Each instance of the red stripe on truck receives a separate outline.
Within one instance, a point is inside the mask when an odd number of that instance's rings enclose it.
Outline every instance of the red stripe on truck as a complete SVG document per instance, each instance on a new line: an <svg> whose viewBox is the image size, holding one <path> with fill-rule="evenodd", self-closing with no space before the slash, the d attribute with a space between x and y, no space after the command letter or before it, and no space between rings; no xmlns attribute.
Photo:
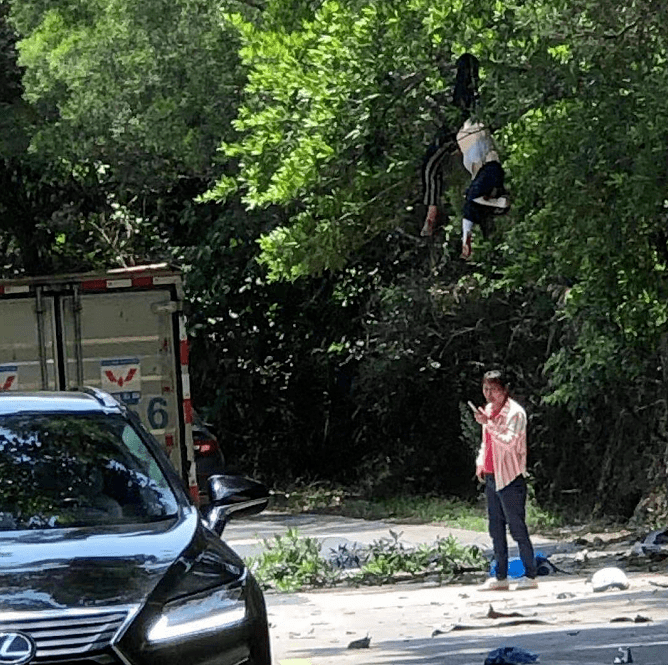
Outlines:
<svg viewBox="0 0 668 665"><path fill-rule="evenodd" d="M144 276L140 277L132 277L132 287L151 287L153 284L153 278L150 276Z"/></svg>
<svg viewBox="0 0 668 665"><path fill-rule="evenodd" d="M82 282L81 285L82 290L88 290L86 291L97 290L107 290L107 279L94 279L92 280L87 280Z"/></svg>
<svg viewBox="0 0 668 665"><path fill-rule="evenodd" d="M180 364L183 366L189 364L189 344L187 339L180 341Z"/></svg>
<svg viewBox="0 0 668 665"><path fill-rule="evenodd" d="M200 501L199 500L199 489L197 485L192 485L189 487L189 491L191 498L195 504L195 505L199 505Z"/></svg>
<svg viewBox="0 0 668 665"><path fill-rule="evenodd" d="M183 399L183 408L185 423L188 424L192 424L193 420L192 404L190 399Z"/></svg>

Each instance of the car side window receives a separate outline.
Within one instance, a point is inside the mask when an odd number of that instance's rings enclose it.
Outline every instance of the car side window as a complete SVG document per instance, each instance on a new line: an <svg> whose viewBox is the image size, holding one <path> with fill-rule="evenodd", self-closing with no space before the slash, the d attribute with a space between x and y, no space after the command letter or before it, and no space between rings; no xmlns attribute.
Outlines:
<svg viewBox="0 0 668 665"><path fill-rule="evenodd" d="M122 439L124 444L135 459L139 462L140 466L145 472L148 477L154 480L159 487L167 490L168 486L164 474L137 432L131 425L126 424L122 432Z"/></svg>

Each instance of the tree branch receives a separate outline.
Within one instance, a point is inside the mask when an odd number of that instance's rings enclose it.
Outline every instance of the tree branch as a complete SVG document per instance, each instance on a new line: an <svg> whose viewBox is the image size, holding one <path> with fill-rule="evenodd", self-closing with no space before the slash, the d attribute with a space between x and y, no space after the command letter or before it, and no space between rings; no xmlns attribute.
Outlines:
<svg viewBox="0 0 668 665"><path fill-rule="evenodd" d="M622 37L629 31L638 25L640 21L640 16L635 21L623 27L619 32L610 34L603 34L603 39L618 39Z"/></svg>

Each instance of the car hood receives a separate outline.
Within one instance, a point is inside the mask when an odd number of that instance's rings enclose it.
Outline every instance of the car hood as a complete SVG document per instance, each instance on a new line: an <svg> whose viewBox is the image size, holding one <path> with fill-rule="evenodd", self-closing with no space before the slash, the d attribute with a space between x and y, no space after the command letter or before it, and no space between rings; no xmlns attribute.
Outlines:
<svg viewBox="0 0 668 665"><path fill-rule="evenodd" d="M198 528L199 518L195 508L184 508L176 518L142 525L11 532L0 532L0 611L26 611L71 608L84 608L142 603L178 557L190 544Z"/></svg>

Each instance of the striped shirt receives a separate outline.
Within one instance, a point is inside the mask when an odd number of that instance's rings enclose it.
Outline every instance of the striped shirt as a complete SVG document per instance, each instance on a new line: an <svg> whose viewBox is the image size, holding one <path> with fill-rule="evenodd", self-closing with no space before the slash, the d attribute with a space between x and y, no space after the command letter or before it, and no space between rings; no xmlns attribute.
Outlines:
<svg viewBox="0 0 668 665"><path fill-rule="evenodd" d="M477 467L482 467L484 463L486 454L486 441L491 442L494 468L495 484L497 491L508 485L520 475L526 475L526 461L527 457L526 438L526 426L527 422L525 410L509 397L496 417L491 418L492 412L491 404L486 404L485 411L490 419L487 424L483 426L482 444L476 461Z"/></svg>

